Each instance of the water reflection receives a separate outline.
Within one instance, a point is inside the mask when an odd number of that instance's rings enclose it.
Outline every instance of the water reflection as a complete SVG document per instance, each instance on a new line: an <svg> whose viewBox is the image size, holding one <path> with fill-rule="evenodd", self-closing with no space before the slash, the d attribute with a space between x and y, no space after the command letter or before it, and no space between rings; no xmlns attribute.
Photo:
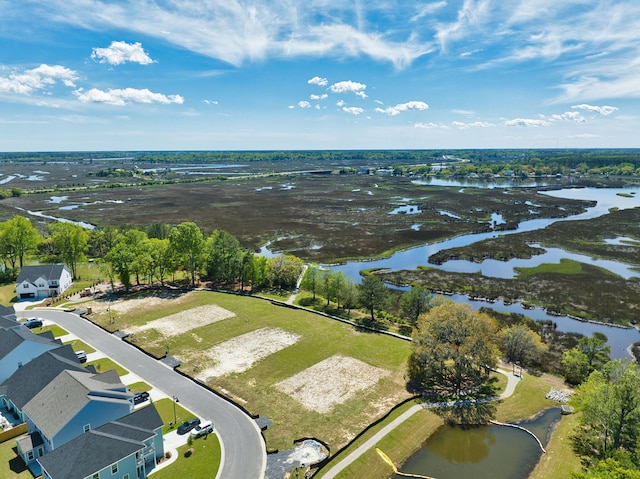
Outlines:
<svg viewBox="0 0 640 479"><path fill-rule="evenodd" d="M527 432L508 427L491 425L472 428L465 428L450 426L442 426L426 441L422 447L399 468L403 472L431 476L440 479L457 479L465 477L476 479L526 479L543 453L537 443ZM534 433L545 444L549 441L549 432L554 424L560 417L559 408L545 410L537 419L518 423ZM392 476L398 478L402 476Z"/></svg>

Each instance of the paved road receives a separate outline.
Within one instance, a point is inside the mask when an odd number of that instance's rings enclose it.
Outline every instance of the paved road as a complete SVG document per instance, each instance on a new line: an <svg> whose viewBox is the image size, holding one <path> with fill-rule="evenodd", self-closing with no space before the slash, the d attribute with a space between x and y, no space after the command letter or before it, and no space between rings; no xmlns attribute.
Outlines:
<svg viewBox="0 0 640 479"><path fill-rule="evenodd" d="M252 419L234 405L177 373L168 367L77 315L60 311L39 309L38 316L55 322L68 331L102 352L124 367L167 395L178 397L180 403L200 417L211 419L214 423L223 447L223 464L218 478L227 479L263 479L266 467L266 450L258 427Z"/></svg>

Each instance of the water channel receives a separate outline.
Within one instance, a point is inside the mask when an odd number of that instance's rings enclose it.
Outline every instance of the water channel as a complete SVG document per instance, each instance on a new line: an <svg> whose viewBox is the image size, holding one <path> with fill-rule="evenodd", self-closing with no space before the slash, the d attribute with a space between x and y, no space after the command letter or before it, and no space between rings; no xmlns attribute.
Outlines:
<svg viewBox="0 0 640 479"><path fill-rule="evenodd" d="M476 479L526 479L533 469L543 453L534 438L524 431L509 427L494 425L464 428L445 425L440 428L426 440L422 447L415 453L399 468L400 472L407 474L411 473L430 476L440 479L455 479L472 477ZM552 408L545 411L534 419L516 423L535 434L545 446L548 441L552 427L560 417L559 408ZM400 475L391 476L400 479Z"/></svg>
<svg viewBox="0 0 640 479"><path fill-rule="evenodd" d="M605 268L625 278L640 276L639 272L633 270L633 266L613 261L593 259L587 256L568 252L558 248L546 248L547 253L527 259L514 259L507 261L486 260L480 263L462 260L448 261L441 265L429 264L428 259L433 254L446 249L466 246L492 237L542 229L556 222L589 219L595 218L609 213L611 208L624 209L640 207L640 194L636 194L640 189L636 188L568 188L540 193L556 197L596 201L596 206L588 208L585 212L564 218L540 218L521 222L516 230L471 234L398 252L386 259L363 262L354 261L339 265L330 266L333 270L342 271L355 282L361 282L360 271L364 269L413 270L422 265L427 265L447 271L468 273L479 272L486 276L504 278L511 278L515 276L514 267L534 267L546 263L558 263L564 257ZM453 295L451 299L469 304L475 309L485 306L501 311L525 314L537 320L548 319L556 322L558 331L579 333L589 336L594 332L600 332L608 336L612 359L629 357L627 349L633 342L640 341L640 333L636 330L578 321L567 317L552 316L539 309L526 310L519 304L490 303L473 301L462 295ZM447 185L452 187L469 186L463 183L448 181Z"/></svg>

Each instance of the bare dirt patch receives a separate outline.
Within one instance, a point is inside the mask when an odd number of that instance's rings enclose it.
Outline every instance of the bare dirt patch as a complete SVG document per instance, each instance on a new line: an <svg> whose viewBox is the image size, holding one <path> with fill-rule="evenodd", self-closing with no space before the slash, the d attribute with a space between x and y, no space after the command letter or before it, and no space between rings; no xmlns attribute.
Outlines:
<svg viewBox="0 0 640 479"><path fill-rule="evenodd" d="M158 307L162 308L166 306L179 304L183 301L187 299L188 295L165 294L163 295L153 295L122 299L114 301L94 301L91 305L95 313L101 313L109 310L123 316L136 311L151 309Z"/></svg>
<svg viewBox="0 0 640 479"><path fill-rule="evenodd" d="M372 387L382 378L388 374L386 370L369 365L357 359L340 355L334 355L277 384L276 387L301 403L305 408L322 413L328 413L337 405L344 403L358 392Z"/></svg>
<svg viewBox="0 0 640 479"><path fill-rule="evenodd" d="M216 362L216 366L204 370L196 376L198 380L207 381L232 372L241 372L251 368L254 363L278 351L294 344L299 340L301 336L276 328L264 328L241 335L217 345L204 353Z"/></svg>
<svg viewBox="0 0 640 479"><path fill-rule="evenodd" d="M234 317L235 313L227 310L216 305L204 305L164 317L150 322L142 326L131 328L130 332L134 334L145 330L154 329L166 336L176 336L199 327L204 326L229 318Z"/></svg>

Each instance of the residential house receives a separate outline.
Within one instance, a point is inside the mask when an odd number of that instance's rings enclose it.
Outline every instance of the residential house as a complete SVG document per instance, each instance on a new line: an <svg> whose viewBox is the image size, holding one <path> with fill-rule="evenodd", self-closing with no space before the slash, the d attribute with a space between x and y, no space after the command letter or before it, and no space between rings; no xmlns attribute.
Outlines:
<svg viewBox="0 0 640 479"><path fill-rule="evenodd" d="M14 327L11 323L3 320L0 330L0 383L4 382L7 378L11 376L16 370L35 358L46 352L60 347L62 342L54 339L52 334L35 334L30 330L23 326Z"/></svg>
<svg viewBox="0 0 640 479"><path fill-rule="evenodd" d="M0 407L6 409L22 419L22 409L37 393L43 389L64 370L67 370L96 373L92 366L85 368L81 365L71 345L64 345L46 352L21 367L0 385Z"/></svg>
<svg viewBox="0 0 640 479"><path fill-rule="evenodd" d="M148 405L122 418L91 430L38 459L41 469L43 479L145 479L164 453L162 430L163 423L154 405Z"/></svg>
<svg viewBox="0 0 640 479"><path fill-rule="evenodd" d="M22 266L16 282L16 293L18 300L25 299L43 299L60 295L71 286L73 278L69 269L64 264L52 264L48 265Z"/></svg>
<svg viewBox="0 0 640 479"><path fill-rule="evenodd" d="M29 434L17 440L17 451L33 472L37 465L36 460L41 456L59 447L86 432L129 414L134 408L133 395L121 381L115 370L97 374L67 369L60 373L27 402L19 413L27 425Z"/></svg>

